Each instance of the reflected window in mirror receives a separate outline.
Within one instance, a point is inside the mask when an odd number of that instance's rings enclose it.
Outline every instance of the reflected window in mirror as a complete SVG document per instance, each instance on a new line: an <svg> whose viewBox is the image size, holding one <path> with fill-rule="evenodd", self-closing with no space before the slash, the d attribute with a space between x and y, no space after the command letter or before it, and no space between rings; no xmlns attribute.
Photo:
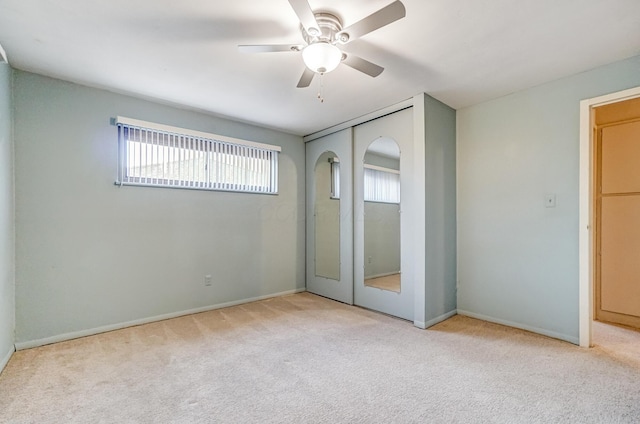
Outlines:
<svg viewBox="0 0 640 424"><path fill-rule="evenodd" d="M365 164L364 167L364 201L400 204L400 171L398 170Z"/></svg>
<svg viewBox="0 0 640 424"><path fill-rule="evenodd" d="M340 199L340 163L338 158L330 158L331 174L331 197L334 199Z"/></svg>

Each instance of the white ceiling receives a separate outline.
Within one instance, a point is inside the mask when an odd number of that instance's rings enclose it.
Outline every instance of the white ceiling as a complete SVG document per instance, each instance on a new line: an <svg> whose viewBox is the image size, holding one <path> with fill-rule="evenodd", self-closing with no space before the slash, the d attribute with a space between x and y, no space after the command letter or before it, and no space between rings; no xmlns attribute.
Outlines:
<svg viewBox="0 0 640 424"><path fill-rule="evenodd" d="M625 58L640 54L640 0L403 0L408 16L346 45L343 49L385 67L385 71L375 79L344 66L324 77L324 104L316 99L319 77L306 89L295 88L304 68L300 53L241 54L237 49L237 44L302 43L298 19L287 0L93 0L0 0L0 41L13 67L88 85L174 103L300 135L305 135L341 123L425 92L457 109ZM312 9L336 12L346 26L389 4L392 0L309 0Z"/></svg>

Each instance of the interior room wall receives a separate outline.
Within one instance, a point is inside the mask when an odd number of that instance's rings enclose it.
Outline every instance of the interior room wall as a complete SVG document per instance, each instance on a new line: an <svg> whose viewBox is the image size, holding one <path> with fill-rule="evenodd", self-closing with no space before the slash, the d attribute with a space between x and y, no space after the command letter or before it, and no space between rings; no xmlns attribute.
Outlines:
<svg viewBox="0 0 640 424"><path fill-rule="evenodd" d="M4 368L14 350L15 309L14 240L14 196L12 122L12 88L12 71L8 63L0 63L0 372Z"/></svg>
<svg viewBox="0 0 640 424"><path fill-rule="evenodd" d="M14 122L16 189L16 341L19 347L26 347L178 313L305 289L304 174L304 144L300 137L114 93L73 84L21 71L14 71ZM281 146L279 162L279 195L269 195L173 189L115 186L117 153L117 129L110 121L117 115ZM206 274L213 275L213 284L208 287L203 283Z"/></svg>
<svg viewBox="0 0 640 424"><path fill-rule="evenodd" d="M458 111L457 167L458 189L458 308L460 313L531 330L578 344L578 283L579 101L640 85L640 56L628 59ZM555 207L544 207L549 196L555 200Z"/></svg>
<svg viewBox="0 0 640 424"><path fill-rule="evenodd" d="M425 322L427 327L455 314L457 306L456 287L456 176L456 111L450 107L430 96L424 94L423 99L424 126L425 218Z"/></svg>

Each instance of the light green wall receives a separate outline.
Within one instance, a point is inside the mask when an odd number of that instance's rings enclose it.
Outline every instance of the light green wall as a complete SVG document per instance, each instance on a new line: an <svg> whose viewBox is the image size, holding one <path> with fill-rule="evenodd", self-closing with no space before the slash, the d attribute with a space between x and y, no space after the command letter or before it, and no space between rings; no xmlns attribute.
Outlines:
<svg viewBox="0 0 640 424"><path fill-rule="evenodd" d="M578 202L579 152L579 101L640 85L640 56L632 58L458 111L457 167L458 171L458 308L460 312L536 331L573 342L578 343ZM556 194L556 208L544 208L544 194Z"/></svg>
<svg viewBox="0 0 640 424"><path fill-rule="evenodd" d="M219 304L305 288L304 177L304 144L299 137L27 73L15 70L14 83L15 97L16 241L16 342L28 342ZM117 130L109 121L118 115L281 146L278 196L188 190L113 186L116 176ZM207 273L213 275L213 285L205 288L204 277Z"/></svg>
<svg viewBox="0 0 640 424"><path fill-rule="evenodd" d="M456 291L456 167L456 111L448 106L429 96L424 96L425 170L425 295L425 320L428 324L435 323L455 312L457 306Z"/></svg>
<svg viewBox="0 0 640 424"><path fill-rule="evenodd" d="M0 63L0 372L14 350L15 297L14 250L14 202L13 169L12 113L11 99L12 95L11 85L12 71L9 65L5 63Z"/></svg>

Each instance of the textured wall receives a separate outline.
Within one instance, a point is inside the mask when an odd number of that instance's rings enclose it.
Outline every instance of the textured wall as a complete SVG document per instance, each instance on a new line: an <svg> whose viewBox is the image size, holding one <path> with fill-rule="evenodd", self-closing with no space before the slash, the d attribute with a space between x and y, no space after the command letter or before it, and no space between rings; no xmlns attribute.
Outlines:
<svg viewBox="0 0 640 424"><path fill-rule="evenodd" d="M579 101L640 85L640 60L639 56L458 111L457 167L458 189L458 309L481 317L522 327L574 342L578 342L578 237ZM545 194L555 194L557 201L556 208L546 208L544 202Z"/></svg>
<svg viewBox="0 0 640 424"><path fill-rule="evenodd" d="M430 96L424 96L425 152L425 302L425 322L434 323L453 313L457 308L456 291L456 169L456 111Z"/></svg>
<svg viewBox="0 0 640 424"><path fill-rule="evenodd" d="M14 348L15 289L14 264L14 201L13 178L13 155L11 103L11 67L5 63L0 63L0 371Z"/></svg>
<svg viewBox="0 0 640 424"><path fill-rule="evenodd" d="M27 342L198 308L305 288L304 269L304 144L299 137L27 73L15 71L16 242L16 341ZM117 130L109 121L118 115L281 146L279 178L280 187L278 196L159 188L119 187L113 185L116 176ZM213 285L205 288L204 277L207 273L213 275Z"/></svg>

